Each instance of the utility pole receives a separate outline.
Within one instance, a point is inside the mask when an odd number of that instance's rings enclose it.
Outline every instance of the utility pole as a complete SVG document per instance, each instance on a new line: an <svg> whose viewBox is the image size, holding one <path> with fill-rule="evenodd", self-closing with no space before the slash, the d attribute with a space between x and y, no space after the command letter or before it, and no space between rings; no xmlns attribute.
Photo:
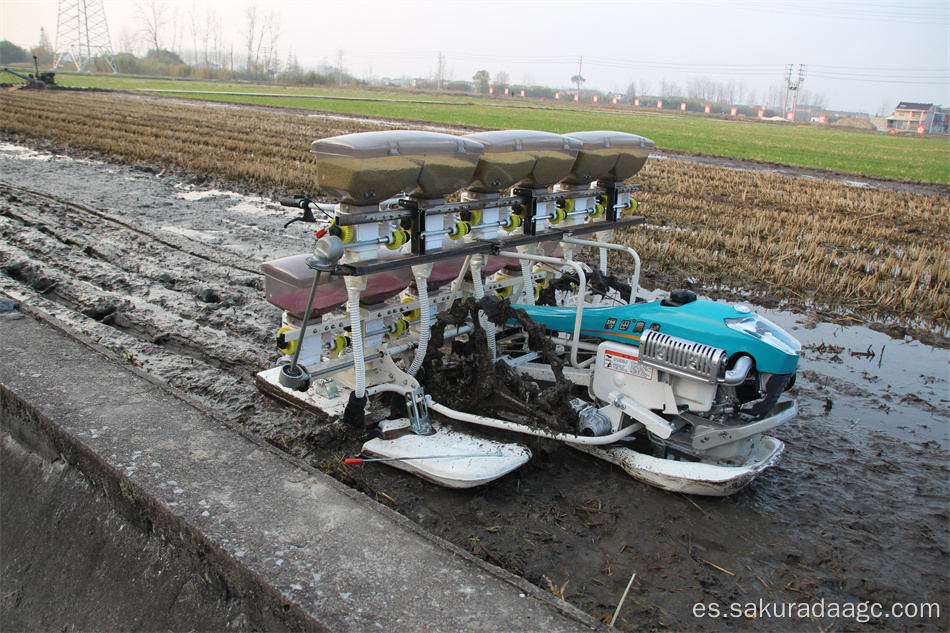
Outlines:
<svg viewBox="0 0 950 633"><path fill-rule="evenodd" d="M102 0L60 0L58 10L58 21L53 70L57 69L65 61L73 61L78 72L90 71L93 60L97 57L102 58L117 75L117 69L113 54Z"/></svg>
<svg viewBox="0 0 950 633"><path fill-rule="evenodd" d="M788 63L785 68L785 72L784 79L787 88L784 94L783 104L782 108L783 118L787 118L787 113L788 93L791 82L792 69L793 65Z"/></svg>
<svg viewBox="0 0 950 633"><path fill-rule="evenodd" d="M787 64L786 69L785 78L787 89L783 106L783 114L784 118L788 119L788 112L787 108L789 91L793 93L792 111L794 119L794 113L797 107L798 92L799 88L805 77L805 66L800 64L797 77L793 82L792 75L793 64Z"/></svg>

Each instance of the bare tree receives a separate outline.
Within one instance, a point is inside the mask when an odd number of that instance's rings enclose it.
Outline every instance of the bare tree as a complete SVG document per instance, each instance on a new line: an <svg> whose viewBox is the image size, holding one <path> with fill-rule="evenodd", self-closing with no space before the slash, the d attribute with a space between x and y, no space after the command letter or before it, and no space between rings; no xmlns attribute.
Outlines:
<svg viewBox="0 0 950 633"><path fill-rule="evenodd" d="M197 6L192 4L187 12L192 40L194 60L193 61L194 65L199 65L201 61L199 55L199 48L198 44L199 38L202 32L202 27Z"/></svg>
<svg viewBox="0 0 950 633"><path fill-rule="evenodd" d="M782 86L770 86L763 105L772 109L778 110L783 108L784 100L787 92L785 84L780 85Z"/></svg>
<svg viewBox="0 0 950 633"><path fill-rule="evenodd" d="M496 73L494 83L499 86L503 87L507 87L510 82L509 74L505 71L501 71Z"/></svg>
<svg viewBox="0 0 950 633"><path fill-rule="evenodd" d="M667 82L665 79L661 81L660 88L660 96L667 98L669 98L681 95L682 91L676 82Z"/></svg>
<svg viewBox="0 0 950 633"><path fill-rule="evenodd" d="M245 25L246 61L246 68L248 72L253 72L257 66L257 57L259 53L260 43L260 39L258 35L258 27L260 19L256 5L252 4L244 7Z"/></svg>
<svg viewBox="0 0 950 633"><path fill-rule="evenodd" d="M116 52L123 53L134 54L138 44L139 36L136 30L127 28L123 28L119 35Z"/></svg>
<svg viewBox="0 0 950 633"><path fill-rule="evenodd" d="M167 6L164 0L137 0L136 5L135 21L139 24L144 38L149 46L158 54L162 49L162 35L168 20Z"/></svg>
<svg viewBox="0 0 950 633"><path fill-rule="evenodd" d="M686 97L690 99L706 102L711 101L715 96L716 85L714 81L706 77L700 77L696 78L692 78L687 81L686 92Z"/></svg>
<svg viewBox="0 0 950 633"><path fill-rule="evenodd" d="M171 31L171 35L172 41L169 50L177 53L180 59L181 57L184 36L183 15L181 9L178 5L174 5L170 13Z"/></svg>
<svg viewBox="0 0 950 633"><path fill-rule="evenodd" d="M644 79L640 79L638 83L639 87L639 94L642 96L647 96L651 91L651 81Z"/></svg>
<svg viewBox="0 0 950 633"><path fill-rule="evenodd" d="M280 14L273 10L264 17L261 37L262 41L266 39L268 53L264 62L264 68L270 71L276 69L279 65L277 58L276 46L279 38L282 33Z"/></svg>
<svg viewBox="0 0 950 633"><path fill-rule="evenodd" d="M884 117L888 116L893 113L894 109L891 105L891 101L886 97L882 97L882 101L876 114L880 117Z"/></svg>
<svg viewBox="0 0 950 633"><path fill-rule="evenodd" d="M301 71L297 58L295 51L291 49L289 54L285 68L285 71L292 74L299 74Z"/></svg>
<svg viewBox="0 0 950 633"><path fill-rule="evenodd" d="M736 100L737 88L736 84L734 80L729 80L726 84L724 88L724 95L725 99L724 103L731 105L736 104Z"/></svg>
<svg viewBox="0 0 950 633"><path fill-rule="evenodd" d="M222 65L224 60L223 23L221 18L214 9L208 8L206 15L206 27L205 52L206 62ZM210 56L209 53L209 42L210 44Z"/></svg>

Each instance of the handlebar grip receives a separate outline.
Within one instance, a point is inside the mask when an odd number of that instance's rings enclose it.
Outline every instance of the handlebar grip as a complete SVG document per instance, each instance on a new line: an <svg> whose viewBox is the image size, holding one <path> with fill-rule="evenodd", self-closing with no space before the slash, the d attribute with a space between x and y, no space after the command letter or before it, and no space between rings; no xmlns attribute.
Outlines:
<svg viewBox="0 0 950 633"><path fill-rule="evenodd" d="M280 199L280 204L285 207L302 208L306 208L309 201L303 198L289 198L285 197Z"/></svg>

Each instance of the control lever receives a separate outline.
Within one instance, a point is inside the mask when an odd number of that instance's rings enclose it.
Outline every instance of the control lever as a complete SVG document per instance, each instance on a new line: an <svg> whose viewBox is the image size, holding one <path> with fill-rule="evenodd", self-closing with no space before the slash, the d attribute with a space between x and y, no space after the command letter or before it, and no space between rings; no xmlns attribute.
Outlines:
<svg viewBox="0 0 950 633"><path fill-rule="evenodd" d="M309 223L313 223L317 221L313 213L313 208L324 214L330 221L334 218L309 196L303 195L296 195L291 198L281 198L279 203L283 206L302 209L303 213L301 217L292 219L284 225L285 230L291 224L298 221Z"/></svg>

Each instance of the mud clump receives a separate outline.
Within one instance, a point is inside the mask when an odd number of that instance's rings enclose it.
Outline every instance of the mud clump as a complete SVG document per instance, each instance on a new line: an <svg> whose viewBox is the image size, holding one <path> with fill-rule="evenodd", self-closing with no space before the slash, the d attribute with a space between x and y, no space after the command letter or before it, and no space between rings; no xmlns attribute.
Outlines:
<svg viewBox="0 0 950 633"><path fill-rule="evenodd" d="M487 297L481 301L471 298L456 302L452 309L440 313L432 330L432 336L423 367L421 382L434 399L462 411L500 417L534 426L545 427L554 432L576 432L578 416L569 403L572 386L562 375L563 364L553 352L551 342L542 325L536 323L522 310L513 308L508 300L499 301ZM541 354L542 359L550 364L555 376L555 382L546 388L523 376L503 362L493 362L486 334L478 316L482 310L490 322L502 330L512 320L526 329L530 349ZM444 332L447 325L459 327L470 322L474 328L465 340L455 340L446 348Z"/></svg>

